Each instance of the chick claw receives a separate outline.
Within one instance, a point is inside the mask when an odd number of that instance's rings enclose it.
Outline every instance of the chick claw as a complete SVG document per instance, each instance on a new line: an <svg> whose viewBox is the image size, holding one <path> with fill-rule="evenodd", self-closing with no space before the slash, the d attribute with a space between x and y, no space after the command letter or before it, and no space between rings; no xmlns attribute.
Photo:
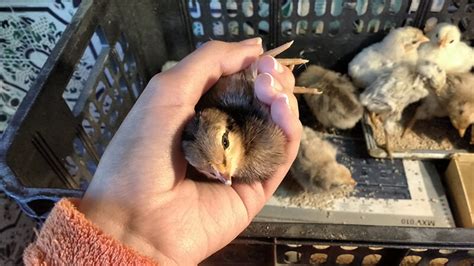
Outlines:
<svg viewBox="0 0 474 266"><path fill-rule="evenodd" d="M369 117L371 122L376 129L378 124L377 121L378 123L378 118L376 113L372 112L369 112Z"/></svg>
<svg viewBox="0 0 474 266"><path fill-rule="evenodd" d="M298 58L276 58L276 59L281 65L286 66L292 70L293 70L295 65L305 64L309 62L309 60ZM269 55L275 57L290 48L294 41L290 41L280 46L265 52L264 55ZM295 86L293 93L296 94L320 94L323 92L317 88L311 88Z"/></svg>
<svg viewBox="0 0 474 266"><path fill-rule="evenodd" d="M293 92L295 94L322 94L322 91L317 88L311 88L307 87L295 86Z"/></svg>
<svg viewBox="0 0 474 266"><path fill-rule="evenodd" d="M393 150L392 143L390 139L390 134L386 131L388 130L384 130L385 136L385 149L387 153L389 158L392 159L393 159Z"/></svg>
<svg viewBox="0 0 474 266"><path fill-rule="evenodd" d="M296 65L305 64L309 62L310 61L306 59L296 58L276 58L276 59L281 65L290 67L290 69L293 65L293 67Z"/></svg>
<svg viewBox="0 0 474 266"><path fill-rule="evenodd" d="M402 134L401 137L402 139L406 134L406 133L412 129L415 124L417 120L416 115L412 117L410 121L409 121Z"/></svg>

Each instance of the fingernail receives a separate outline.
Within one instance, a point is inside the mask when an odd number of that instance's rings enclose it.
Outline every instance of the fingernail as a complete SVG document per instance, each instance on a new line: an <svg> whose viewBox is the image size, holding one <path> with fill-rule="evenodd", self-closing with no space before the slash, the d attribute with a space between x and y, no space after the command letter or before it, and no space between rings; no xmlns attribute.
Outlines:
<svg viewBox="0 0 474 266"><path fill-rule="evenodd" d="M283 69L280 63L273 57L271 57L273 61L273 66L274 70L278 72L278 73L282 73L283 71Z"/></svg>
<svg viewBox="0 0 474 266"><path fill-rule="evenodd" d="M258 45L262 44L262 39L259 37L254 37L256 38L247 39L240 42L241 44L250 45Z"/></svg>
<svg viewBox="0 0 474 266"><path fill-rule="evenodd" d="M283 93L280 93L278 96L278 98L283 99L288 107L289 109L290 107L289 99L287 95Z"/></svg>
<svg viewBox="0 0 474 266"><path fill-rule="evenodd" d="M262 78L264 79L266 84L270 86L271 88L275 89L275 83L274 79L271 75L267 73L263 73L262 75L261 73Z"/></svg>

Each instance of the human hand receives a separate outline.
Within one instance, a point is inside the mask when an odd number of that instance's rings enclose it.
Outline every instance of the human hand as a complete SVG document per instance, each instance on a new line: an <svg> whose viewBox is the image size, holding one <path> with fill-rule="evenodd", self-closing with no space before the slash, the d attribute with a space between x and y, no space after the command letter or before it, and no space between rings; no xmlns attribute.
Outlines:
<svg viewBox="0 0 474 266"><path fill-rule="evenodd" d="M91 221L105 232L143 255L149 256L162 264L196 264L226 245L245 229L276 189L288 171L297 153L301 135L301 124L298 118L297 100L292 93L294 86L294 77L289 69L280 65L269 56L258 57L263 53L260 37L236 43L209 42L188 56L173 68L153 77L111 141L101 160L95 175L78 208ZM198 182L185 178L187 163L181 151L181 138L183 127L194 114L194 107L200 98L221 76L235 73L258 59L259 74L255 82L256 96L270 107L272 119L281 127L287 138L287 161L279 167L273 177L264 182L250 185L235 184L230 187L218 183Z"/></svg>

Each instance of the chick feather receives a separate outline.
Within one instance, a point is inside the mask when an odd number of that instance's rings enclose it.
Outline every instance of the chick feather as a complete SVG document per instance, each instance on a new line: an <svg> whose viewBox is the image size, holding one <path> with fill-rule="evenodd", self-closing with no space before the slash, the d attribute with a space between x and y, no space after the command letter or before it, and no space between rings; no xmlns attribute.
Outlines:
<svg viewBox="0 0 474 266"><path fill-rule="evenodd" d="M390 136L396 132L403 110L410 104L416 102L429 95L429 86L439 83L438 74L440 70L435 63L427 61L421 61L416 67L404 64L396 66L391 72L387 72L378 77L361 95L360 98L362 105L366 107L368 111L379 115L383 122L386 138L387 151L391 156ZM433 81L429 77L434 79Z"/></svg>
<svg viewBox="0 0 474 266"><path fill-rule="evenodd" d="M406 64L415 64L418 59L418 54L417 49L421 43L428 41L427 37L423 35L422 31L413 27L408 26L391 30L387 36L380 42L372 45L364 49L358 54L354 58L349 64L348 69L348 73L353 80L355 85L362 88L366 88L373 82L383 73L390 70L396 65L401 63Z"/></svg>
<svg viewBox="0 0 474 266"><path fill-rule="evenodd" d="M417 120L426 120L435 117L449 117L454 127L458 130L461 137L462 137L469 126L474 123L474 74L470 73L455 73L447 74L443 71L439 76L440 78L445 77L445 81L441 87L432 87L432 89L427 97L423 99L421 105L418 107L414 116L407 126L407 131L414 125Z"/></svg>
<svg viewBox="0 0 474 266"><path fill-rule="evenodd" d="M336 148L327 141L323 140L320 135L309 127L304 127L303 129L300 147L296 158L290 170L293 178L306 190L316 192L333 188L342 185L355 186L356 182L352 179L350 170L336 161L336 156L337 152Z"/></svg>
<svg viewBox="0 0 474 266"><path fill-rule="evenodd" d="M400 120L402 112L406 106L423 98L428 95L428 90L422 78L411 66L405 65L399 65L393 69L393 71L384 73L377 78L374 83L370 86L361 94L360 98L362 105L366 107L369 111L381 115L381 117L390 128L396 122Z"/></svg>
<svg viewBox="0 0 474 266"><path fill-rule="evenodd" d="M273 175L277 167L286 161L285 149L286 145L286 138L281 129L272 121L269 107L258 100L254 92L254 81L257 75L256 62L247 68L237 73L222 77L217 82L200 100L195 108L196 114L185 127L182 138L182 147L186 160L198 170L212 179L216 179L228 185L235 183L244 183L249 184L265 180ZM291 42L264 53L274 56L289 48L292 42ZM296 62L306 62L305 60L291 59L284 59L287 65L292 65Z"/></svg>
<svg viewBox="0 0 474 266"><path fill-rule="evenodd" d="M347 77L335 72L316 65L311 65L297 78L297 84L308 87L315 87L323 91L321 95L307 94L303 96L311 111L320 123L326 127L330 128L347 129L353 128L363 115L363 108L359 101L358 96L357 89Z"/></svg>
<svg viewBox="0 0 474 266"><path fill-rule="evenodd" d="M468 127L472 124L474 124L474 73L457 73L455 74L448 74L448 79L447 84L449 84L449 88L447 97L449 98L447 109L451 122L458 131L461 137L463 137Z"/></svg>
<svg viewBox="0 0 474 266"><path fill-rule="evenodd" d="M250 68L240 72L220 78L216 85L203 96L196 107L197 114L184 130L183 141L183 148L186 158L191 165L208 176L229 184L230 180L236 183L251 183L264 180L273 174L277 166L285 161L285 147L286 139L280 128L272 121L268 107L261 103L254 94L253 85L254 76ZM227 133L227 140L223 139Z"/></svg>
<svg viewBox="0 0 474 266"><path fill-rule="evenodd" d="M437 64L448 73L465 72L469 72L474 65L474 49L467 44L461 41L461 32L457 26L447 23L439 23L433 30L429 32L430 41L422 44L418 49L419 57L420 58L431 61Z"/></svg>

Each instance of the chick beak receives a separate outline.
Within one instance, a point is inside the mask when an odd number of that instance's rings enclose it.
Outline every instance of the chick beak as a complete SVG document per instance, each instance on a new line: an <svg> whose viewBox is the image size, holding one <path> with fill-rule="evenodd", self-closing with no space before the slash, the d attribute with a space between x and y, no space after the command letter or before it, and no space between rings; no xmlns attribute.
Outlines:
<svg viewBox="0 0 474 266"><path fill-rule="evenodd" d="M429 38L423 35L419 40L420 44L423 43L428 42L431 40Z"/></svg>
<svg viewBox="0 0 474 266"><path fill-rule="evenodd" d="M357 185L357 182L351 177L350 185L353 186Z"/></svg>
<svg viewBox="0 0 474 266"><path fill-rule="evenodd" d="M216 175L217 179L223 183L228 186L231 186L232 184L232 180L230 175L226 173L217 172Z"/></svg>
<svg viewBox="0 0 474 266"><path fill-rule="evenodd" d="M440 39L438 43L439 47L446 47L447 40L445 39L447 38L442 38L444 39Z"/></svg>
<svg viewBox="0 0 474 266"><path fill-rule="evenodd" d="M465 134L466 130L466 128L459 128L458 131L461 138L463 138Z"/></svg>

